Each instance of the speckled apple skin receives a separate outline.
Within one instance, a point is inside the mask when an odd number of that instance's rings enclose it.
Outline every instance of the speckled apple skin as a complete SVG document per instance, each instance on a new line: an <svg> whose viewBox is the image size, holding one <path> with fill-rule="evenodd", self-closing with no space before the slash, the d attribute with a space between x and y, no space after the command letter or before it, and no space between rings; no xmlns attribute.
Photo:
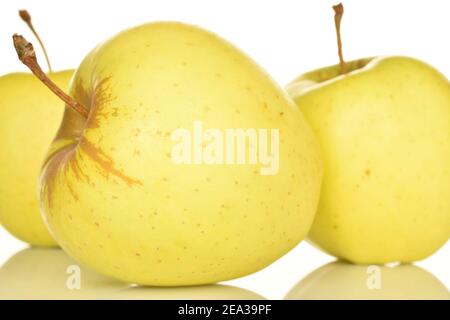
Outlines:
<svg viewBox="0 0 450 320"><path fill-rule="evenodd" d="M199 28L179 23L151 23L125 31L94 49L83 61L71 84L70 95L91 109L87 121L70 109L66 110L61 128L54 142L41 178L41 203L46 220L60 245L77 260L103 273L128 282L144 285L172 286L206 284L243 276L264 268L294 247L305 237L312 223L319 197L322 174L322 165L319 147L312 131L293 102L253 61L230 44L213 34ZM191 128L195 120L202 121L205 128L259 128L280 129L280 169L276 175L260 175L260 165L176 165L170 157L174 143L170 136L176 128Z"/></svg>
<svg viewBox="0 0 450 320"><path fill-rule="evenodd" d="M404 57L381 57L373 59L364 59L348 63L350 72L346 75L339 75L338 66L330 67L305 74L288 86L288 91L301 109L319 139L323 153L325 173L318 213L309 235L310 240L328 253L349 261L362 264L382 264L392 262L408 263L426 258L446 243L450 235L450 85L445 76L430 66L415 59Z"/></svg>

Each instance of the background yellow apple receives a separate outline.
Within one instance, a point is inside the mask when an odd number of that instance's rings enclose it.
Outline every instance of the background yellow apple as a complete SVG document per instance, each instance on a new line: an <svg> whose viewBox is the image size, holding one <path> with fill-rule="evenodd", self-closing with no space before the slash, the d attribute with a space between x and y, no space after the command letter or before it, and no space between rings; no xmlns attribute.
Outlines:
<svg viewBox="0 0 450 320"><path fill-rule="evenodd" d="M450 82L440 73L425 63L407 57L385 57L354 61L347 64L348 73L342 76L337 65L308 73L292 82L287 89L305 115L319 139L324 157L325 175L318 212L309 235L310 241L332 255L357 263L385 263L394 261L409 262L426 258L444 244L450 235Z"/></svg>
<svg viewBox="0 0 450 320"><path fill-rule="evenodd" d="M103 273L131 283L166 286L206 284L238 277L254 272L270 264L298 244L305 236L312 222L318 200L322 173L322 166L319 147L311 130L293 101L250 59L228 43L215 35L199 28L179 23L154 23L140 26L124 32L95 48L84 60L75 74L69 94L90 113L87 119L70 108L66 112L60 129L44 167L41 182L41 203L47 221L59 244L77 260ZM190 129L195 121L201 121L205 128L225 129L279 129L279 149L279 170L272 175L261 175L261 164L176 164L171 155L175 144L171 137L174 131L181 128Z"/></svg>
<svg viewBox="0 0 450 320"><path fill-rule="evenodd" d="M1 178L0 187L0 224L16 237L28 243L38 246L55 246L56 244L44 224L39 211L38 192L37 184L40 170L51 142L61 121L65 105L38 81L34 75L27 73L14 73L0 77L0 174ZM49 77L64 89L68 86L73 70L49 73Z"/></svg>

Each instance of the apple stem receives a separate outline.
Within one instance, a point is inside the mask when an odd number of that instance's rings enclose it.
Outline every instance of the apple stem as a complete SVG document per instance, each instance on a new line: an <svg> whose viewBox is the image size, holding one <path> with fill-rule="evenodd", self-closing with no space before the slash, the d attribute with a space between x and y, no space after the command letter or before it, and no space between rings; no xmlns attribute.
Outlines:
<svg viewBox="0 0 450 320"><path fill-rule="evenodd" d="M346 71L346 65L343 56L342 45L340 28L342 17L344 12L344 8L342 4L343 3L340 3L332 7L335 13L334 19L337 38L338 51L339 59L340 73L345 75Z"/></svg>
<svg viewBox="0 0 450 320"><path fill-rule="evenodd" d="M40 81L41 81L53 92L69 106L78 113L82 116L87 119L89 114L89 110L83 105L78 102L68 95L55 84L42 70L37 61L35 52L32 44L27 41L24 37L20 35L14 34L13 37L14 46L21 62L27 66Z"/></svg>
<svg viewBox="0 0 450 320"><path fill-rule="evenodd" d="M31 16L28 12L27 10L19 10L19 15L20 17L28 26L38 41L41 47L45 57L47 64L48 68L48 72L52 72L52 70L49 58L46 50L44 45L34 27L31 20Z"/></svg>

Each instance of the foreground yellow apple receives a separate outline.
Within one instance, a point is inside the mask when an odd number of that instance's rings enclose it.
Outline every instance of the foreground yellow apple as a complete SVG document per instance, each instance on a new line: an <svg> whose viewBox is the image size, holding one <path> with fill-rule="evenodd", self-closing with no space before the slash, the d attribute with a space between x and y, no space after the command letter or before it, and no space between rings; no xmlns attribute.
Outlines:
<svg viewBox="0 0 450 320"><path fill-rule="evenodd" d="M332 262L316 270L303 279L286 295L286 299L291 300L346 300L350 299L371 300L449 300L450 296L446 287L435 277L425 270L413 265L402 265L394 267L376 266L361 266L337 262Z"/></svg>
<svg viewBox="0 0 450 320"><path fill-rule="evenodd" d="M199 28L179 23L152 23L125 31L94 49L84 60L74 76L70 92L75 101L63 96L69 106L44 168L41 180L41 202L44 215L59 244L77 260L103 273L131 283L168 286L205 284L240 277L265 267L297 245L305 236L312 222L318 201L322 172L322 166L318 145L312 132L295 104L254 62L231 45L213 34ZM23 44L18 50L22 55L27 47Z"/></svg>
<svg viewBox="0 0 450 320"><path fill-rule="evenodd" d="M357 263L409 262L426 258L447 242L450 233L450 82L440 73L425 63L406 57L384 57L354 61L347 64L348 73L341 76L338 65L308 73L292 82L287 89L305 115L320 141L324 158L325 175L318 212L309 235L312 242L324 250L338 257Z"/></svg>
<svg viewBox="0 0 450 320"><path fill-rule="evenodd" d="M0 77L0 174L1 178L0 189L0 224L16 237L30 244L40 246L55 246L56 244L44 224L39 211L39 206L37 185L40 169L52 140L61 121L64 109L63 103L43 86L35 76L25 73L14 73ZM49 73L50 78L63 88L67 88L73 71L68 71Z"/></svg>

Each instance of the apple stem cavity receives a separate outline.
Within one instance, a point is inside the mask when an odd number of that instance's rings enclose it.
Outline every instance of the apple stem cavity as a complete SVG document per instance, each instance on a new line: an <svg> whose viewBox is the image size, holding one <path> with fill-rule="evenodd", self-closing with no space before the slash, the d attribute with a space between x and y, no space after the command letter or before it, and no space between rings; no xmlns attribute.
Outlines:
<svg viewBox="0 0 450 320"><path fill-rule="evenodd" d="M340 28L341 24L342 17L344 12L344 8L342 4L343 3L340 3L332 7L335 13L334 19L337 38L338 51L339 59L340 73L345 75L346 71L346 65L343 56L343 54L341 36Z"/></svg>
<svg viewBox="0 0 450 320"><path fill-rule="evenodd" d="M42 82L53 92L69 106L78 113L82 116L87 119L89 114L89 109L75 100L58 87L43 71L39 65L37 61L35 52L32 44L27 41L23 36L14 33L13 37L13 41L15 49L21 62L27 66L38 79Z"/></svg>
<svg viewBox="0 0 450 320"><path fill-rule="evenodd" d="M44 45L34 27L31 20L31 16L28 12L27 10L19 10L19 15L22 20L26 23L38 41L43 52L47 63L48 68L48 72L51 74L52 70L48 54Z"/></svg>

